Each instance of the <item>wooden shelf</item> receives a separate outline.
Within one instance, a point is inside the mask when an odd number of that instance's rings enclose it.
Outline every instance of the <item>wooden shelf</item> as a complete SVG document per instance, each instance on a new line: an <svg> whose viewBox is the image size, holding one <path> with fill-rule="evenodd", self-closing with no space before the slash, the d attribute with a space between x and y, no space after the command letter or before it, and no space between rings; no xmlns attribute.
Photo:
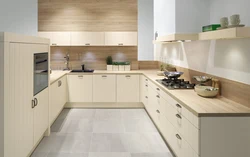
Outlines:
<svg viewBox="0 0 250 157"><path fill-rule="evenodd" d="M156 39L158 40L153 41L154 44L161 43L172 43L180 41L187 41L198 40L198 34L169 34L171 35L161 36Z"/></svg>
<svg viewBox="0 0 250 157"><path fill-rule="evenodd" d="M238 27L234 28L231 28L220 30L208 32L199 33L199 40L211 40L222 39L226 39L243 38L250 38L250 27Z"/></svg>

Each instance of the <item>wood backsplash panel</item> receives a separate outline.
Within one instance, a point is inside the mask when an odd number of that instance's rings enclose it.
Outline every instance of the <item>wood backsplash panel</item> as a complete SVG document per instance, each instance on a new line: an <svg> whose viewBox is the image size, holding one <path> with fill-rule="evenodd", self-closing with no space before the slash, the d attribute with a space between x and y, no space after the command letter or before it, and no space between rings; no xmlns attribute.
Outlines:
<svg viewBox="0 0 250 157"><path fill-rule="evenodd" d="M231 100L239 103L247 107L250 107L250 85L249 85L234 81L208 74L193 70L185 68L180 67L176 67L178 72L179 71L184 72L184 75L180 78L183 78L194 83L198 83L193 79L193 76L210 76L214 78L220 79L221 93L222 96ZM211 85L211 81L209 84Z"/></svg>
<svg viewBox="0 0 250 157"><path fill-rule="evenodd" d="M51 68L54 70L60 70L65 68L65 60L64 58L69 51L70 57L70 68L73 69L80 69L82 64L86 64L86 68L98 70L105 70L106 68L106 60L107 56L112 56L114 62L115 61L127 61L136 62L132 64L136 67L136 63L138 58L137 55L137 47L125 47L127 46L121 47L120 46L114 47L104 47L106 46L94 47L77 46L71 47L67 46L63 47L59 46L61 47L51 47Z"/></svg>
<svg viewBox="0 0 250 157"><path fill-rule="evenodd" d="M137 31L137 23L138 19L137 15L138 13L137 4L137 0L38 0L38 30L41 31L105 31Z"/></svg>

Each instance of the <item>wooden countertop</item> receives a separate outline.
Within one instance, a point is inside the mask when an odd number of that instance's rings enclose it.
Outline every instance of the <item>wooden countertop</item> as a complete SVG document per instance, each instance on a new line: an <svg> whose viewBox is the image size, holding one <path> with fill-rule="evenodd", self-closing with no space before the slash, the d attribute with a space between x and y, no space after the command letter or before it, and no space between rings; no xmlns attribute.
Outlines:
<svg viewBox="0 0 250 157"><path fill-rule="evenodd" d="M72 75L97 74L142 74L144 75L155 84L162 90L169 94L171 96L182 105L184 106L191 112L195 115L199 117L215 117L244 116L250 116L250 108L244 106L238 103L232 101L223 97L211 98L205 98L198 96L194 90L170 90L165 87L156 81L157 79L161 79L164 77L162 76L157 76L156 71L158 70L141 70L125 72L126 71L117 71L119 72L113 71L99 70L92 73L69 73L69 71L53 71L51 75L50 76L50 82L51 84L68 73Z"/></svg>

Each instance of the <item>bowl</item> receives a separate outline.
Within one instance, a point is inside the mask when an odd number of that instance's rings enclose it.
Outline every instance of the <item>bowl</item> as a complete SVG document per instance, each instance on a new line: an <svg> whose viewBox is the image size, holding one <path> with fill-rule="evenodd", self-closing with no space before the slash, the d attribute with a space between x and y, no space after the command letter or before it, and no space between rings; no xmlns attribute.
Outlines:
<svg viewBox="0 0 250 157"><path fill-rule="evenodd" d="M200 96L209 98L216 97L218 95L219 89L220 88L216 88L209 86L202 86L196 85L195 88L196 93Z"/></svg>
<svg viewBox="0 0 250 157"><path fill-rule="evenodd" d="M212 78L213 77L203 76L194 76L193 78L197 81L201 83L205 83L211 80Z"/></svg>

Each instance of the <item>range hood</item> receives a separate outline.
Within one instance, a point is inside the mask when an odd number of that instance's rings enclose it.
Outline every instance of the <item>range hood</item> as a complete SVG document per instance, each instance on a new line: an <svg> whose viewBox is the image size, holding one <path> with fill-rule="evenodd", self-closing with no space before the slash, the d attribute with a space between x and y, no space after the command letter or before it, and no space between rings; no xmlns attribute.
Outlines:
<svg viewBox="0 0 250 157"><path fill-rule="evenodd" d="M154 44L159 43L165 43L180 42L186 42L190 41L199 40L199 35L197 34L181 34L175 33L177 34L172 34L164 36L161 36L157 38L158 39L153 41Z"/></svg>

